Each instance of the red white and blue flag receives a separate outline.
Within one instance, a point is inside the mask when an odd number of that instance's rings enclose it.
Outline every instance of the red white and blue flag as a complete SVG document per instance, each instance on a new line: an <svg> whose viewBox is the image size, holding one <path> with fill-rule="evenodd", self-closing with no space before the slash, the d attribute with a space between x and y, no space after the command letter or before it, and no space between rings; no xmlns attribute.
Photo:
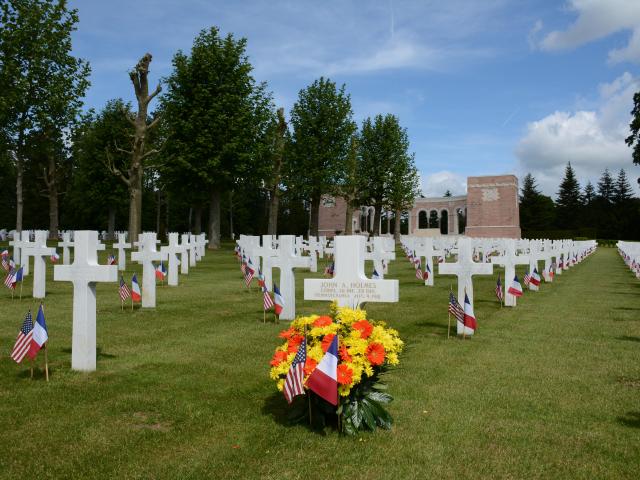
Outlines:
<svg viewBox="0 0 640 480"><path fill-rule="evenodd" d="M477 328L477 323L473 309L472 305L471 305L467 294L465 292L464 311L464 326L474 331L474 333Z"/></svg>
<svg viewBox="0 0 640 480"><path fill-rule="evenodd" d="M517 274L514 278L512 283L508 290L508 293L516 297L520 297L524 294L523 293L522 287L517 276Z"/></svg>
<svg viewBox="0 0 640 480"><path fill-rule="evenodd" d="M303 381L304 377L304 369L306 361L306 339L303 340L291 365L286 377L283 392L288 403L292 402L295 396L305 394ZM337 386L336 388L336 394L337 392Z"/></svg>
<svg viewBox="0 0 640 480"><path fill-rule="evenodd" d="M114 265L117 263L116 258L113 254L112 254L108 256L107 264L110 265Z"/></svg>
<svg viewBox="0 0 640 480"><path fill-rule="evenodd" d="M458 322L463 323L464 321L464 311L457 300L454 294L450 292L448 312L455 317Z"/></svg>
<svg viewBox="0 0 640 480"><path fill-rule="evenodd" d="M2 256L2 261L1 259L2 266L5 271L10 271L11 269L11 259L10 259L6 256Z"/></svg>
<svg viewBox="0 0 640 480"><path fill-rule="evenodd" d="M374 268L372 276L372 280L379 280L380 278L380 277L376 269Z"/></svg>
<svg viewBox="0 0 640 480"><path fill-rule="evenodd" d="M260 266L258 269L258 273L257 278L258 286L262 289L264 289L265 285L265 278L261 271Z"/></svg>
<svg viewBox="0 0 640 480"><path fill-rule="evenodd" d="M496 296L501 303L503 300L503 293L502 286L500 278L500 275L498 275L498 277L495 291L496 295Z"/></svg>
<svg viewBox="0 0 640 480"><path fill-rule="evenodd" d="M4 258L4 257L8 257L9 255L9 251L7 249L3 250L0 254L0 256Z"/></svg>
<svg viewBox="0 0 640 480"><path fill-rule="evenodd" d="M278 317L281 313L284 307L284 300L279 291L278 287L275 283L274 286L274 312Z"/></svg>
<svg viewBox="0 0 640 480"><path fill-rule="evenodd" d="M274 303L269 291L266 286L267 285L264 285L260 288L262 288L263 296L263 308L265 311L268 310L274 306Z"/></svg>
<svg viewBox="0 0 640 480"><path fill-rule="evenodd" d="M33 324L31 312L29 311L26 316L19 332L11 354L11 358L18 363L20 363L29 351L31 345L33 334Z"/></svg>
<svg viewBox="0 0 640 480"><path fill-rule="evenodd" d="M526 271L524 276L523 278L523 282L525 287L529 286L531 281L531 276L529 272L530 271Z"/></svg>
<svg viewBox="0 0 640 480"><path fill-rule="evenodd" d="M159 265L156 267L155 271L155 275L156 279L163 281L165 279L166 275L167 272L163 262L161 261Z"/></svg>
<svg viewBox="0 0 640 480"><path fill-rule="evenodd" d="M119 294L121 301L122 302L131 297L131 292L124 279L122 275L120 277Z"/></svg>
<svg viewBox="0 0 640 480"><path fill-rule="evenodd" d="M245 282L246 286L249 287L255 274L255 271L251 260L250 257L246 266L244 274Z"/></svg>
<svg viewBox="0 0 640 480"><path fill-rule="evenodd" d="M59 261L60 256L54 250L54 252L50 257L51 262L55 264L56 263Z"/></svg>
<svg viewBox="0 0 640 480"><path fill-rule="evenodd" d="M141 296L141 291L140 286L137 280L137 276L134 274L132 278L132 282L131 295L132 301L136 302L140 302L142 297Z"/></svg>
<svg viewBox="0 0 640 480"><path fill-rule="evenodd" d="M421 263L419 259L418 258L418 263L416 267L415 274L416 278L419 280L423 280L423 276L421 268Z"/></svg>
<svg viewBox="0 0 640 480"><path fill-rule="evenodd" d="M338 405L337 376L338 352L338 336L336 335L333 339L327 351L317 366L306 381L306 386L326 401L334 405Z"/></svg>
<svg viewBox="0 0 640 480"><path fill-rule="evenodd" d="M329 277L333 277L335 272L335 265L333 261L331 264L330 264L326 267L324 272L325 276Z"/></svg>
<svg viewBox="0 0 640 480"><path fill-rule="evenodd" d="M425 264L425 269L423 275L423 280L426 281L427 281L431 273L431 271L428 263Z"/></svg>
<svg viewBox="0 0 640 480"><path fill-rule="evenodd" d="M534 268L533 272L531 276L530 281L529 288L534 291L538 291L540 286L541 280L539 273L537 272L537 268Z"/></svg>
<svg viewBox="0 0 640 480"><path fill-rule="evenodd" d="M31 359L34 359L37 355L38 351L44 346L48 339L48 330L46 325L44 313L42 304L40 306L37 315L35 324L33 330L32 340L28 354Z"/></svg>

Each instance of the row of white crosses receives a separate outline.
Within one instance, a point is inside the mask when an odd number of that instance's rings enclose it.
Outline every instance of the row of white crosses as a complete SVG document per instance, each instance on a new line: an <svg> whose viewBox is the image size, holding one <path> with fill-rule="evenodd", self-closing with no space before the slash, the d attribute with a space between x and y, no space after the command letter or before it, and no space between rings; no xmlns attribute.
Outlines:
<svg viewBox="0 0 640 480"><path fill-rule="evenodd" d="M634 274L640 279L640 242L634 242L618 241L617 246L618 250L625 263Z"/></svg>

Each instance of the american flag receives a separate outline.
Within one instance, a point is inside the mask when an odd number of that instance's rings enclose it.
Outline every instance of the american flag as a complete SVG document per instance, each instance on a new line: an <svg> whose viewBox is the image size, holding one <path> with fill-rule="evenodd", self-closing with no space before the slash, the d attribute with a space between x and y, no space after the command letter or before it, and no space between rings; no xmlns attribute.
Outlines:
<svg viewBox="0 0 640 480"><path fill-rule="evenodd" d="M2 256L2 267L3 267L5 271L10 271L11 267L10 266L9 260L6 256Z"/></svg>
<svg viewBox="0 0 640 480"><path fill-rule="evenodd" d="M529 286L531 278L531 276L529 272L527 271L524 276L523 278L523 282L525 286Z"/></svg>
<svg viewBox="0 0 640 480"><path fill-rule="evenodd" d="M326 267L324 272L325 276L332 277L334 276L334 272L335 268L334 262L333 262Z"/></svg>
<svg viewBox="0 0 640 480"><path fill-rule="evenodd" d="M274 306L274 303L272 298L268 290L265 285L262 286L263 296L263 308L265 311L268 310Z"/></svg>
<svg viewBox="0 0 640 480"><path fill-rule="evenodd" d="M450 293L450 297L448 310L450 314L454 316L458 320L456 321L464 322L464 311L451 291Z"/></svg>
<svg viewBox="0 0 640 480"><path fill-rule="evenodd" d="M247 287L249 287L252 281L255 274L252 263L250 258L244 272L245 283Z"/></svg>
<svg viewBox="0 0 640 480"><path fill-rule="evenodd" d="M9 251L6 249L4 250L0 253L0 256L5 257L7 257L9 255Z"/></svg>
<svg viewBox="0 0 640 480"><path fill-rule="evenodd" d="M113 255L109 255L108 258L107 264L110 265L115 265L116 263L116 257L112 254Z"/></svg>
<svg viewBox="0 0 640 480"><path fill-rule="evenodd" d="M418 280L424 280L420 264L419 263L415 271L415 275Z"/></svg>
<svg viewBox="0 0 640 480"><path fill-rule="evenodd" d="M32 342L33 332L33 324L31 312L29 311L26 316L18 335L13 350L11 354L11 358L18 363L20 363L29 351Z"/></svg>
<svg viewBox="0 0 640 480"><path fill-rule="evenodd" d="M131 292L129 288L125 282L123 276L121 275L120 279L119 294L122 302L131 297Z"/></svg>
<svg viewBox="0 0 640 480"><path fill-rule="evenodd" d="M288 403L291 403L295 396L304 394L303 380L304 378L304 368L306 360L306 339L303 339L289 370L286 377L284 387L284 395Z"/></svg>
<svg viewBox="0 0 640 480"><path fill-rule="evenodd" d="M503 293L502 286L500 278L500 276L499 274L497 281L496 288L495 290L496 296L501 303L503 300Z"/></svg>
<svg viewBox="0 0 640 480"><path fill-rule="evenodd" d="M16 272L12 269L7 275L7 276L4 281L4 285L8 288L13 289L15 289L16 281Z"/></svg>

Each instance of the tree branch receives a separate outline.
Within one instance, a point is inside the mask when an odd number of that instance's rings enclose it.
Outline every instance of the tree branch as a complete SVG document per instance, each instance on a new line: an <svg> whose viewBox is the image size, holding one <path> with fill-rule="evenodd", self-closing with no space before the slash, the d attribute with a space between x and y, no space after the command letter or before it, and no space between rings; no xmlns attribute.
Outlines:
<svg viewBox="0 0 640 480"><path fill-rule="evenodd" d="M158 124L161 119L162 116L160 115L158 115L147 127L149 130L153 128Z"/></svg>
<svg viewBox="0 0 640 480"><path fill-rule="evenodd" d="M106 157L106 161L103 160L103 162L109 171L116 176L117 176L124 182L127 187L129 187L131 182L120 170L116 168L108 148L105 148Z"/></svg>
<svg viewBox="0 0 640 480"><path fill-rule="evenodd" d="M160 83L159 83L154 91L147 97L146 101L147 105L151 100L161 92L162 88Z"/></svg>

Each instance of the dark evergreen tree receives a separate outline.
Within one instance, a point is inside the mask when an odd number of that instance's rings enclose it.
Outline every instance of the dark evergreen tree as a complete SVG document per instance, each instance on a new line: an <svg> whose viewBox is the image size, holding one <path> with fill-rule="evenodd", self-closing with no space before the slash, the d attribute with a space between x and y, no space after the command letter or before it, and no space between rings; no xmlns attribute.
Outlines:
<svg viewBox="0 0 640 480"><path fill-rule="evenodd" d="M594 187L590 180L588 181L583 191L582 199L585 206L588 206L592 204L596 197L596 192Z"/></svg>
<svg viewBox="0 0 640 480"><path fill-rule="evenodd" d="M633 195L631 186L627 177L624 169L620 169L614 188L614 202L618 205L630 199Z"/></svg>
<svg viewBox="0 0 640 480"><path fill-rule="evenodd" d="M521 191L519 208L520 212L520 225L523 232L526 236L541 236L543 232L550 230L553 225L555 217L555 207L551 198L542 194L538 188L535 178L529 173L524 177Z"/></svg>
<svg viewBox="0 0 640 480"><path fill-rule="evenodd" d="M598 196L604 200L609 203L613 202L614 198L614 183L610 173L606 168L598 182L597 191L598 189Z"/></svg>
<svg viewBox="0 0 640 480"><path fill-rule="evenodd" d="M575 229L579 224L579 217L581 213L582 201L581 197L580 186L570 162L568 162L565 171L565 175L559 187L558 196L556 201L557 209L557 224L560 228L567 229Z"/></svg>

